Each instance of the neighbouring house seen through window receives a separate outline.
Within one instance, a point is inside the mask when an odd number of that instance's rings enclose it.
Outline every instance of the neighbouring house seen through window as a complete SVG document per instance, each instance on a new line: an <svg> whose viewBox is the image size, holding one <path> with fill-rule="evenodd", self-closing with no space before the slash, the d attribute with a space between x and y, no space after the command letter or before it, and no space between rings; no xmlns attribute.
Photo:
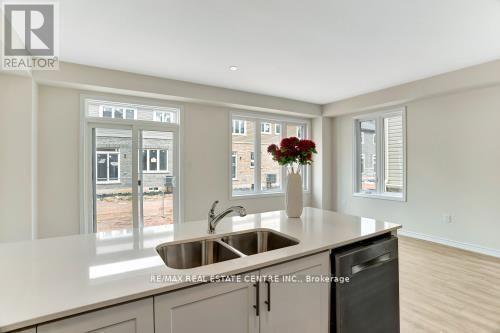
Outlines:
<svg viewBox="0 0 500 333"><path fill-rule="evenodd" d="M142 167L144 172L168 172L168 150L162 149L144 149L142 156Z"/></svg>
<svg viewBox="0 0 500 333"><path fill-rule="evenodd" d="M97 182L99 183L120 182L120 154L119 149L110 148L110 149L103 148L96 152L96 170Z"/></svg>
<svg viewBox="0 0 500 333"><path fill-rule="evenodd" d="M297 136L301 138L307 137L307 129L309 125L309 121L305 119L299 119L277 116L275 120L272 114L260 119L256 114L241 114L233 113L231 120L231 149L230 153L231 179L231 196L255 195L273 193L283 193L286 175L286 169L273 160L267 149L270 144L279 144L284 137ZM303 176L304 190L308 188L308 168L301 168Z"/></svg>

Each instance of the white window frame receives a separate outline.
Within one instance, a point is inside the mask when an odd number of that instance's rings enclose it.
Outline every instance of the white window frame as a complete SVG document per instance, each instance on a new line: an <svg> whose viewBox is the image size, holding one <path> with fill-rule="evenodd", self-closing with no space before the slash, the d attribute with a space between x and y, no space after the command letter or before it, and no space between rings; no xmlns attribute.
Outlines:
<svg viewBox="0 0 500 333"><path fill-rule="evenodd" d="M406 107L400 107L361 115L353 117L353 196L359 197L399 201L406 202L407 184L407 173L406 124ZM398 115L402 116L403 164L403 189L400 194L388 192L383 192L385 180L385 158L384 149L385 145L384 124L384 119ZM359 123L368 120L374 120L376 124L376 129L374 137L376 148L376 172L377 178L376 182L377 190L370 193L360 191L361 185L361 151L362 137L360 132Z"/></svg>
<svg viewBox="0 0 500 333"><path fill-rule="evenodd" d="M98 184L120 184L121 182L121 158L120 149L116 149L115 151L111 151L107 150L103 151L99 150L96 151L96 156L100 154L102 155L105 154L107 155L107 161L106 165L107 171L107 180L103 180L103 181L96 180L97 185ZM109 173L110 173L109 168L109 155L110 155L115 153L118 157L118 179L116 180L110 180ZM97 164L98 162L96 157L96 159L96 171L97 169Z"/></svg>
<svg viewBox="0 0 500 333"><path fill-rule="evenodd" d="M145 171L143 168L143 172L146 173L152 174L157 173L166 173L170 172L169 167L169 149L163 148L143 148L143 152L145 150L147 155L146 156L146 162L147 168ZM157 169L155 170L151 170L150 167L150 151L156 151L158 156ZM165 149L166 153L166 169L161 171L160 166L160 151ZM140 162L142 163L142 158Z"/></svg>
<svg viewBox="0 0 500 333"><path fill-rule="evenodd" d="M230 200L238 200L244 198L252 198L281 196L285 196L286 180L286 167L281 167L280 180L281 178L281 188L278 190L266 191L261 189L261 160L260 162L261 150L261 123L278 123L281 127L280 140L285 137L288 125L299 126L303 126L304 130L304 139L311 139L311 130L312 126L310 120L306 118L290 117L273 114L248 112L233 111L230 115L229 120L229 131L230 137L228 157L229 170L231 170L232 142L232 136L233 120L245 120L245 134L246 132L246 125L249 121L255 123L254 140L253 139L255 160L253 169L254 173L254 190L244 194L237 194L233 193L232 181L231 174L228 175L229 180L229 194ZM311 166L306 166L303 170L303 179L304 193L307 194L311 193ZM237 132L233 135L239 135Z"/></svg>
<svg viewBox="0 0 500 333"><path fill-rule="evenodd" d="M275 132L275 134L277 134L281 135L281 124L275 124L274 128Z"/></svg>
<svg viewBox="0 0 500 333"><path fill-rule="evenodd" d="M184 113L181 105L161 101L154 101L144 98L135 99L109 94L92 95L80 94L80 160L82 164L79 171L80 185L80 234L95 232L92 211L94 197L92 180L91 159L93 147L92 134L93 129L103 127L107 128L128 129L132 131L132 137L140 137L139 132L143 130L148 131L164 131L174 133L174 143L168 158L174 157L173 174L177 184L174 188L174 224L183 221L184 215L184 190L183 167L184 156L182 148L184 140ZM168 108L175 112L175 123L163 123L150 120L138 120L136 111L134 120L129 119L92 117L88 115L88 107L90 103L123 107L130 108L149 110ZM132 183L138 183L142 167L142 163L132 164ZM138 217L137 207L133 207L133 228L140 227ZM139 142L132 140L132 154L139 154ZM139 197L138 186L132 186L133 196ZM142 162L139 157L138 162Z"/></svg>
<svg viewBox="0 0 500 333"><path fill-rule="evenodd" d="M246 135L247 131L247 124L245 120L239 119L231 119L231 131L232 135ZM235 130L233 129L238 128L239 131L243 128L243 132L238 132L233 131ZM240 126L234 126L235 124L235 122L239 124L243 123L243 127Z"/></svg>
<svg viewBox="0 0 500 333"><path fill-rule="evenodd" d="M266 134L268 135L272 134L272 124L268 122L262 122L260 123L261 128L261 132L262 134Z"/></svg>

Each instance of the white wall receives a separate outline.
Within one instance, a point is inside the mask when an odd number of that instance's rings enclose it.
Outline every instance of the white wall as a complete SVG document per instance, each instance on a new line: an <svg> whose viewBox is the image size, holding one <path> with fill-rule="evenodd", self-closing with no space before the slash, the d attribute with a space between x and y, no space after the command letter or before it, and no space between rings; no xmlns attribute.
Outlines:
<svg viewBox="0 0 500 333"><path fill-rule="evenodd" d="M80 95L78 91L72 89L54 88L39 85L38 132L38 233L39 238L74 234L79 233L80 206L79 191L79 176L80 116L79 112L80 106Z"/></svg>
<svg viewBox="0 0 500 333"><path fill-rule="evenodd" d="M80 94L97 94L81 90L39 85L38 151L39 180L38 185L39 237L47 237L79 233L79 154ZM205 219L209 207L213 200L219 199L222 206L238 204L244 205L249 213L274 210L284 208L284 197L237 200L229 201L229 158L228 154L230 142L229 123L230 108L190 103L177 103L182 105L184 114L183 138L184 166L182 170L184 174L184 221ZM153 103L155 100L133 97L134 100ZM304 204L310 204L309 196L307 196Z"/></svg>
<svg viewBox="0 0 500 333"><path fill-rule="evenodd" d="M352 114L333 118L332 129L333 161L335 165L333 186L334 192L333 204L338 211L351 214L382 219L402 223L405 231L409 231L436 239L449 240L452 244L492 254L500 254L500 138L500 86L471 89L437 97L428 97L407 103L407 202L400 202L356 197L352 197L352 146L353 135ZM452 214L453 220L451 224L443 223L442 214ZM350 104L359 104L353 99Z"/></svg>
<svg viewBox="0 0 500 333"><path fill-rule="evenodd" d="M32 221L33 166L32 164L34 151L31 131L33 118L33 100L36 96L36 90L33 86L31 78L27 76L20 76L0 74L0 211L0 242L31 239L33 230Z"/></svg>

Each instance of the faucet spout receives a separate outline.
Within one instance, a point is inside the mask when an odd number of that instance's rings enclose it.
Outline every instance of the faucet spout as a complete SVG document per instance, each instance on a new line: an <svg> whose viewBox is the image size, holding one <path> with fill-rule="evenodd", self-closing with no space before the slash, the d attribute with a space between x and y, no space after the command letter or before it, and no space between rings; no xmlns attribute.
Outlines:
<svg viewBox="0 0 500 333"><path fill-rule="evenodd" d="M246 209L242 206L233 206L226 209L220 213L216 214L214 213L216 203L219 203L216 201L210 210L208 216L208 232L211 234L215 233L215 229L218 223L225 217L230 214L234 212L238 213L238 215L242 217L246 216Z"/></svg>

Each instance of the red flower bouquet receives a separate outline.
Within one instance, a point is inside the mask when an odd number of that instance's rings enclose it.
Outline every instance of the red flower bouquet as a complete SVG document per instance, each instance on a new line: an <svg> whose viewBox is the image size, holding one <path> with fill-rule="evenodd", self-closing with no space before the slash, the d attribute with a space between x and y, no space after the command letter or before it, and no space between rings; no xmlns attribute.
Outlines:
<svg viewBox="0 0 500 333"><path fill-rule="evenodd" d="M315 144L312 140L300 139L296 137L283 138L279 146L272 144L268 146L267 150L272 156L274 161L278 162L279 165L292 167L292 173L294 164L303 165L310 165L313 161L313 154L317 153Z"/></svg>

